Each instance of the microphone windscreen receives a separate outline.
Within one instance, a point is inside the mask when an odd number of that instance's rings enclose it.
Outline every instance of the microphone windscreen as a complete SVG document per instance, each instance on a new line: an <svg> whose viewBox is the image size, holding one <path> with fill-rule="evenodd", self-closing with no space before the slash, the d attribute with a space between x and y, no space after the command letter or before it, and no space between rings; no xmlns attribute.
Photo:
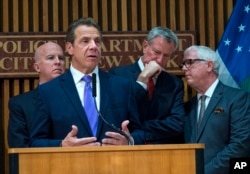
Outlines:
<svg viewBox="0 0 250 174"><path fill-rule="evenodd" d="M93 97L96 97L96 75L94 72L92 75L92 93Z"/></svg>

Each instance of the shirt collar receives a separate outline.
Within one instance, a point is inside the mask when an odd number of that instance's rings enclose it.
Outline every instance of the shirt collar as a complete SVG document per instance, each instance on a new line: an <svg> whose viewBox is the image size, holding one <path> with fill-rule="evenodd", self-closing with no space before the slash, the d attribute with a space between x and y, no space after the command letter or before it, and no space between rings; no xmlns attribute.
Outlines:
<svg viewBox="0 0 250 174"><path fill-rule="evenodd" d="M207 97L211 98L214 91L219 81L217 78L207 90L204 95L206 95ZM197 99L199 99L202 94L203 96L203 94L198 93L197 95Z"/></svg>
<svg viewBox="0 0 250 174"><path fill-rule="evenodd" d="M81 82L83 76L87 74L84 74L78 70L73 67L71 63L70 68L70 70L72 74L73 78L73 79L75 83L76 84L80 82ZM94 71L87 75L91 75L91 77L93 73L97 74L97 76L99 71L98 66L96 66L94 70Z"/></svg>
<svg viewBox="0 0 250 174"><path fill-rule="evenodd" d="M144 65L142 61L142 57L140 57L139 61L138 59L138 64L141 71L143 71L144 67Z"/></svg>

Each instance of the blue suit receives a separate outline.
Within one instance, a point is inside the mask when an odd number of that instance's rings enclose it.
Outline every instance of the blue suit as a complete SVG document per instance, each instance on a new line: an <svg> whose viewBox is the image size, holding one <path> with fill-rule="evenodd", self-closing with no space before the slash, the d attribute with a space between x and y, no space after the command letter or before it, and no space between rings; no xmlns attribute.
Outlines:
<svg viewBox="0 0 250 174"><path fill-rule="evenodd" d="M8 105L9 109L9 113L8 134L8 143L10 148L25 147L29 147L30 139L30 133L32 121L35 115L35 111L36 101L38 93L38 88L35 89L30 91L10 98Z"/></svg>
<svg viewBox="0 0 250 174"><path fill-rule="evenodd" d="M184 108L183 97L184 93L183 82L177 77L166 72L161 72L157 79L155 86L154 92L151 101L148 100L148 92L142 87L136 83L137 78L141 72L137 60L135 63L130 65L118 67L110 70L111 73L127 78L137 84L138 88L133 88L136 92L137 96L138 112L139 110L140 119L142 123L142 127L145 132L145 142L152 144L182 143L183 141L184 112Z"/></svg>
<svg viewBox="0 0 250 174"><path fill-rule="evenodd" d="M205 170L205 174L229 174L229 159L231 158L246 157L249 152L250 148L250 99L248 93L226 86L220 82L219 82L214 92L206 109L201 123L198 129L197 126L197 97L192 98L186 105L186 114L187 112L185 127L185 139L187 143L205 143L204 158Z"/></svg>
<svg viewBox="0 0 250 174"><path fill-rule="evenodd" d="M32 139L31 146L36 147L42 147L59 146L61 142L71 130L71 125L76 125L78 128L78 132L77 137L80 138L93 136L84 110L82 105L70 71L67 72L55 79L43 85L39 85L39 99L37 107L37 112L36 117L32 126L32 134L31 132ZM140 129L140 124L138 115L131 89L131 83L121 78L109 74L103 71L99 70L100 88L100 111L102 115L108 122L113 124L117 127L121 127L121 123L125 120L130 120L129 127L136 144L140 144L143 143L143 133ZM101 141L105 136L105 132L112 131L99 117L99 122L97 130L97 141L101 142Z"/></svg>

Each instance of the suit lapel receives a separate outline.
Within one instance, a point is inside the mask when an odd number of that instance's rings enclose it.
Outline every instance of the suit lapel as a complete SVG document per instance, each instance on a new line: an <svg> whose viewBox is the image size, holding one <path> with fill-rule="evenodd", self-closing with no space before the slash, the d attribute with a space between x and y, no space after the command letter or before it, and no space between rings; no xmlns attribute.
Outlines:
<svg viewBox="0 0 250 174"><path fill-rule="evenodd" d="M99 73L100 87L100 112L104 118L104 119L108 120L106 113L107 109L108 109L109 99L110 82L108 81L110 80L108 74L99 69ZM105 123L104 123L100 117L99 116L99 121L97 131L97 136L101 135L102 129Z"/></svg>
<svg viewBox="0 0 250 174"><path fill-rule="evenodd" d="M203 132L208 121L216 107L223 94L223 87L221 83L220 84L220 81L215 89L206 109L201 123L199 129L198 127L197 136L197 142L198 142Z"/></svg>
<svg viewBox="0 0 250 174"><path fill-rule="evenodd" d="M36 106L36 105L38 98L38 87L33 90L33 94L32 101L34 105L32 106Z"/></svg>
<svg viewBox="0 0 250 174"><path fill-rule="evenodd" d="M192 97L191 105L190 107L192 108L189 115L190 115L189 120L189 124L188 122L189 126L188 127L192 129L188 131L192 132L191 133L190 141L191 143L196 142L197 136L197 125L196 127L197 123L197 110L198 102L196 97L194 97L193 99Z"/></svg>
<svg viewBox="0 0 250 174"><path fill-rule="evenodd" d="M59 77L60 79L61 86L72 105L75 109L77 111L78 115L82 121L82 122L84 126L83 127L90 133L88 134L92 134L91 128L90 128L88 120L83 108L82 104L79 97L75 84L71 73L69 69L67 72Z"/></svg>
<svg viewBox="0 0 250 174"><path fill-rule="evenodd" d="M138 64L138 61L135 62L135 63L131 65L131 72L135 81L136 81L138 77L141 72L140 68Z"/></svg>

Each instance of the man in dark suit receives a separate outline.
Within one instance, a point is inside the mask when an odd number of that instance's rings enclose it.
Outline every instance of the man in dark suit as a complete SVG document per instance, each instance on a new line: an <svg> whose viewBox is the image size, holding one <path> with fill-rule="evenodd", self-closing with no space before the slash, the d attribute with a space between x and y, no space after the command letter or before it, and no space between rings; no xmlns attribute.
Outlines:
<svg viewBox="0 0 250 174"><path fill-rule="evenodd" d="M135 63L130 65L117 67L110 70L111 73L127 78L137 83L137 88L134 88L137 95L137 103L142 127L145 132L145 142L148 144L156 144L179 143L183 142L183 136L182 138L184 114L183 97L184 93L183 83L179 78L165 71L167 63L178 46L178 38L170 29L161 27L154 27L149 33L146 40L145 39L142 46L143 50L143 55ZM153 92L151 92L150 87L146 85L151 81L153 81Z"/></svg>
<svg viewBox="0 0 250 174"><path fill-rule="evenodd" d="M66 38L66 48L68 53L72 59L70 69L61 76L43 85L39 85L39 98L37 106L37 112L32 129L32 139L31 146L35 147L62 146L78 146L91 145L95 146L106 145L124 145L130 143L141 144L143 140L143 133L140 129L140 124L137 110L135 106L135 101L132 94L131 85L130 81L122 78L111 75L98 68L98 64L101 58L101 46L102 40L100 28L96 22L91 18L82 18L73 22L69 27ZM92 106L89 105L95 98L91 97L86 101L84 99L89 93L85 90L89 88L88 82L85 78L93 78L93 74L96 74L96 82L91 85L93 91L96 87L96 107L92 113L88 114L89 110ZM124 132L118 131L114 131L105 121L118 127ZM101 112L97 113L97 108Z"/></svg>
<svg viewBox="0 0 250 174"><path fill-rule="evenodd" d="M184 58L181 67L184 72L188 84L197 91L197 95L186 104L186 110L185 137L186 143L201 143L205 144L204 156L205 174L229 174L229 162L230 158L235 158L246 157L249 152L250 142L250 99L249 94L241 90L224 85L218 78L219 62L219 58L215 51L205 46L191 46L184 51Z"/></svg>
<svg viewBox="0 0 250 174"><path fill-rule="evenodd" d="M19 147L29 147L30 139L30 135L31 123L35 114L35 106L36 100L38 93L38 88L35 89L17 96L12 97L9 101L9 112L8 135L8 143L10 148ZM34 68L39 74L39 84L45 83L58 76L64 73L65 68L64 55L62 48L58 44L51 42L47 42L36 49L34 57Z"/></svg>

